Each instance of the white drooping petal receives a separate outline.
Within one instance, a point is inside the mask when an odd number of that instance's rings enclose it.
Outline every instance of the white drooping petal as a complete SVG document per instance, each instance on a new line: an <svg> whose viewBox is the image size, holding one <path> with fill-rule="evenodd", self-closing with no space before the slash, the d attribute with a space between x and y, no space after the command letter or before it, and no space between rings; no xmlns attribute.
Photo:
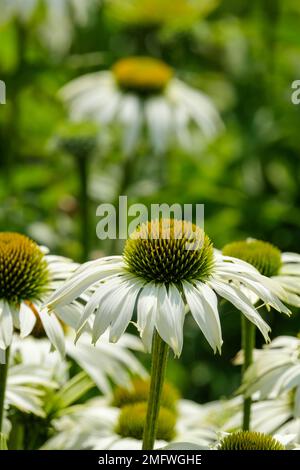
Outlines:
<svg viewBox="0 0 300 470"><path fill-rule="evenodd" d="M180 293L175 285L170 284L168 291L163 284L158 287L158 300L157 298L158 305L155 325L158 333L161 337L173 350L176 356L180 356L183 344L183 327L185 312L184 304Z"/></svg>
<svg viewBox="0 0 300 470"><path fill-rule="evenodd" d="M158 306L158 287L153 283L148 283L142 290L139 297L138 301L137 314L137 327L139 331L144 345L147 351L151 352L154 329L155 325Z"/></svg>
<svg viewBox="0 0 300 470"><path fill-rule="evenodd" d="M107 329L116 318L120 312L123 305L126 300L127 292L127 288L124 284L124 280L122 276L119 276L114 281L109 281L107 286L102 286L102 297L96 312L94 321L93 326L93 330L92 341L95 345L99 338Z"/></svg>
<svg viewBox="0 0 300 470"><path fill-rule="evenodd" d="M120 123L124 126L123 139L123 146L125 154L130 154L137 144L141 131L143 120L142 111L142 107L141 102L139 97L132 94L126 94L122 99L120 106L120 110L118 116Z"/></svg>
<svg viewBox="0 0 300 470"><path fill-rule="evenodd" d="M145 117L147 122L147 126L149 130L151 140L153 144L154 149L157 153L161 153L165 151L169 139L172 120L172 112L170 107L165 99L160 97L157 97L148 99L145 105Z"/></svg>
<svg viewBox="0 0 300 470"><path fill-rule="evenodd" d="M111 326L109 338L111 342L115 342L119 340L119 339L125 331L133 315L134 309L136 304L137 298L143 284L138 280L136 282L132 279L128 281L128 285L123 288L126 290L126 295L125 300L119 312L114 312L114 319L111 324Z"/></svg>
<svg viewBox="0 0 300 470"><path fill-rule="evenodd" d="M9 304L5 301L1 301L0 306L0 349L5 349L10 345L12 341L13 331L13 320Z"/></svg>
<svg viewBox="0 0 300 470"><path fill-rule="evenodd" d="M206 285L200 282L196 282L196 287L188 282L183 282L183 287L186 300L193 317L210 345L215 353L217 349L221 353L222 339L221 326L217 306L217 299L213 291Z"/></svg>
<svg viewBox="0 0 300 470"><path fill-rule="evenodd" d="M90 286L110 275L116 274L119 272L123 272L118 263L107 263L105 262L101 263L97 262L89 262L87 267L83 266L80 270L76 271L72 277L66 281L64 285L51 296L47 304L50 309L54 309L58 305L63 306L71 302L76 298Z"/></svg>
<svg viewBox="0 0 300 470"><path fill-rule="evenodd" d="M36 321L36 317L30 307L23 302L22 301L20 308L20 334L21 338L24 338L29 335L32 331L35 325Z"/></svg>
<svg viewBox="0 0 300 470"><path fill-rule="evenodd" d="M226 299L230 302L246 316L250 321L256 325L263 335L266 341L269 341L269 335L270 327L262 318L253 306L245 295L238 289L232 285L229 285L220 281L214 279L210 281L211 287L222 297Z"/></svg>
<svg viewBox="0 0 300 470"><path fill-rule="evenodd" d="M65 342L64 333L61 325L59 321L53 313L48 313L45 309L41 311L40 310L39 315L40 319L44 328L45 332L54 348L58 350L63 357L65 354Z"/></svg>
<svg viewBox="0 0 300 470"><path fill-rule="evenodd" d="M290 252L286 252L281 254L283 255L281 256L283 264L284 263L300 263L300 254Z"/></svg>

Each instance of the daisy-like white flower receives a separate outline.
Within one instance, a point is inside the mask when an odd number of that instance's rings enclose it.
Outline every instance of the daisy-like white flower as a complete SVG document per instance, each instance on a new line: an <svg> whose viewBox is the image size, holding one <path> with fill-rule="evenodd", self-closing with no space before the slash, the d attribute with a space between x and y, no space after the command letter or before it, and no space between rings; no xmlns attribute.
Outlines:
<svg viewBox="0 0 300 470"><path fill-rule="evenodd" d="M281 450L287 450L287 445L292 443L294 436L279 436L281 435L272 436L262 433L258 432L244 431L239 431L232 433L227 433L221 438L219 442L215 447L216 450L220 450L224 451L228 450L232 451L233 450L241 451L246 450L260 450L265 451L272 450L270 451Z"/></svg>
<svg viewBox="0 0 300 470"><path fill-rule="evenodd" d="M193 130L201 130L204 136L210 138L216 135L222 127L221 120L217 111L209 98L203 93L189 86L174 76L174 70L160 60L148 57L130 57L119 60L110 70L97 72L80 77L72 81L63 88L60 94L67 106L72 120L94 120L103 126L114 125L123 130L123 149L126 154L131 153L136 147L144 130L148 133L150 145L156 153L164 153L176 140L179 145L190 148L193 140Z"/></svg>
<svg viewBox="0 0 300 470"><path fill-rule="evenodd" d="M87 1L77 0L1 0L1 14L0 25L12 19L16 18L20 21L26 24L30 23L38 12L39 8L42 6L44 15L40 21L41 26L39 31L42 38L47 46L56 51L65 51L69 48L73 34L74 24L83 26L87 24L92 9L101 4L102 0L91 0ZM55 34L52 33L55 29Z"/></svg>
<svg viewBox="0 0 300 470"><path fill-rule="evenodd" d="M242 261L214 252L212 243L202 229L188 222L166 219L144 223L128 239L122 256L103 258L83 264L65 284L53 294L48 303L51 312L66 306L92 286L95 292L87 302L77 327L78 336L94 313L92 342L96 343L102 334L110 327L110 341L115 342L123 335L136 310L137 314L136 324L147 350L151 351L152 339L155 331L173 350L178 357L181 353L183 345L183 326L187 307L213 350L221 350L222 340L217 294L231 302L252 322L257 326L267 341L270 329L246 296L239 289L240 282L245 285L268 305L286 313L290 312L276 296L269 291L266 279L252 266Z"/></svg>
<svg viewBox="0 0 300 470"><path fill-rule="evenodd" d="M63 257L48 254L46 249L37 245L34 241L21 234L8 232L0 232L0 363L5 361L5 351L12 343L14 329L19 330L21 337L25 337L32 333L35 328L38 330L42 327L54 347L64 354L65 350L63 326L54 313L49 315L46 309L42 308L43 303L48 299L50 294L76 269L78 265ZM77 310L75 306L73 315L76 319ZM68 315L62 315L64 321L68 320Z"/></svg>
<svg viewBox="0 0 300 470"><path fill-rule="evenodd" d="M90 400L85 408L79 406L74 408L74 413L69 413L55 422L57 433L47 442L43 448L50 449L95 449L99 450L108 449L112 450L121 449L141 449L143 432L146 417L147 405L146 401L150 385L149 381L136 379L130 388L119 387L115 390L112 400L107 398ZM178 399L179 397L175 389L168 384L164 384L161 413L158 422L158 430L155 448L163 447L169 442L176 442L184 437L200 445L207 445L215 440L215 433L207 429L196 429L189 424L193 416L199 412L199 405L191 401Z"/></svg>
<svg viewBox="0 0 300 470"><path fill-rule="evenodd" d="M95 347L90 344L85 336L81 337L76 347L68 332L66 339L66 360L62 358L56 350L49 355L49 341L45 338L38 339L31 336L23 339L15 335L11 350L4 405L3 433L8 436L11 430L11 422L12 410L37 416L42 419L47 419L47 427L51 424L54 419L68 413L71 407L90 389L97 386L109 404L112 400L112 385L116 384L121 390L128 390L132 375L146 377L146 372L131 350L136 351L142 348L141 341L133 335L125 334L122 339L117 345L113 345L105 338ZM69 358L73 359L82 370L74 377L70 377L70 367ZM41 421L41 427L45 426Z"/></svg>
<svg viewBox="0 0 300 470"><path fill-rule="evenodd" d="M255 352L255 361L246 372L244 378L244 382L242 385L241 390L248 395L255 393L258 395L258 399L263 400L267 398L277 398L289 392L293 393L294 416L300 417L300 339L293 337L283 336L275 339L262 350Z"/></svg>
<svg viewBox="0 0 300 470"><path fill-rule="evenodd" d="M253 265L263 275L270 278L272 282L269 287L275 292L280 299L293 306L300 307L300 254L289 252L283 253L275 246L267 242L249 238L247 240L230 243L223 248L223 254L241 259ZM258 299L254 298L254 301Z"/></svg>

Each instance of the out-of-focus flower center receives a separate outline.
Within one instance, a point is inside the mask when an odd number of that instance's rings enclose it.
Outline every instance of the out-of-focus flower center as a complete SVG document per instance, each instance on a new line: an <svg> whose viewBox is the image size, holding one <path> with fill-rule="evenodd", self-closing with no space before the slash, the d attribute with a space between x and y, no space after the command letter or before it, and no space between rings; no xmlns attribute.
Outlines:
<svg viewBox="0 0 300 470"><path fill-rule="evenodd" d="M112 68L112 71L118 84L123 90L140 94L160 93L167 86L173 75L173 70L166 64L160 60L148 57L130 57L128 58L122 59L115 63Z"/></svg>
<svg viewBox="0 0 300 470"><path fill-rule="evenodd" d="M285 447L278 441L271 436L261 433L257 432L242 431L230 434L221 440L218 450L285 450Z"/></svg>
<svg viewBox="0 0 300 470"><path fill-rule="evenodd" d="M0 298L12 303L18 304L25 300L38 300L47 288L49 279L49 274L46 260L43 253L37 244L26 236L17 233L1 232L0 235Z"/></svg>
<svg viewBox="0 0 300 470"><path fill-rule="evenodd" d="M59 130L56 140L57 140L57 147L70 154L78 158L85 158L89 156L95 148L97 143L97 134L98 130L96 126L91 123L88 122L84 123L70 123Z"/></svg>
<svg viewBox="0 0 300 470"><path fill-rule="evenodd" d="M268 277L275 276L278 272L282 264L281 257L281 253L279 249L271 244L270 243L258 240L247 240L230 243L223 248L223 255L229 256L241 259L251 264L262 274Z"/></svg>
<svg viewBox="0 0 300 470"><path fill-rule="evenodd" d="M143 402L123 407L120 413L118 422L115 431L116 433L124 438L132 438L140 440L142 439L146 419L147 409L147 402ZM160 440L171 441L175 436L176 416L169 410L161 406L159 414L156 439Z"/></svg>
<svg viewBox="0 0 300 470"><path fill-rule="evenodd" d="M213 247L210 240L201 228L189 222L170 219L162 219L143 224L132 234L130 239L127 240L124 251L124 259L128 269L132 273L141 277L146 280L162 283L177 283L184 280L188 281L197 280L206 281L210 276L212 272L214 264L213 257Z"/></svg>
<svg viewBox="0 0 300 470"><path fill-rule="evenodd" d="M112 405L121 408L126 405L134 404L137 403L146 402L148 399L150 388L150 381L137 378L132 381L132 386L128 388L120 386L115 388L113 396ZM164 383L161 401L161 405L165 408L171 411L176 412L176 404L179 398L179 395L176 389L171 385L167 383Z"/></svg>

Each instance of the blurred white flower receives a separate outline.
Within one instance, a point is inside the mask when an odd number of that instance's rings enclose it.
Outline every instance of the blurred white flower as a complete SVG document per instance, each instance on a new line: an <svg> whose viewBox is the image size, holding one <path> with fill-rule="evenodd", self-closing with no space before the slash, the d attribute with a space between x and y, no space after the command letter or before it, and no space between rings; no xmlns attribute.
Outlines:
<svg viewBox="0 0 300 470"><path fill-rule="evenodd" d="M162 61L148 57L129 57L119 61L109 70L88 74L75 79L69 83L61 90L60 95L69 109L70 118L74 120L93 120L104 126L115 125L123 130L123 149L126 154L131 153L137 146L145 130L151 147L156 153L162 153L175 144L191 149L195 131L207 138L212 138L222 129L223 125L218 112L209 97L202 92L189 86L179 79L174 77L173 70Z"/></svg>
<svg viewBox="0 0 300 470"><path fill-rule="evenodd" d="M42 449L66 449L123 450L127 449L138 450L142 448L142 438L130 437L132 433L139 434L142 430L146 412L146 403L133 404L122 408L111 407L106 399L92 399L83 407L79 406L73 409L73 413L69 413L56 421L55 425L57 433L44 445ZM189 423L192 414L186 414L186 409L197 413L199 405L189 400L179 400L177 416L173 421L169 411L163 408L163 419L159 424L158 436L167 435L170 430L171 442L176 442L184 439L199 445L208 445L215 441L216 434L208 429L194 428ZM167 445L168 441L161 438L156 440L155 445L156 449Z"/></svg>
<svg viewBox="0 0 300 470"><path fill-rule="evenodd" d="M44 43L52 50L59 52L65 52L70 47L73 35L74 25L85 26L93 9L101 4L103 0L90 0L86 1L80 0L1 0L1 14L0 25L12 19L17 19L26 24L30 22L37 13L41 15L39 31Z"/></svg>
<svg viewBox="0 0 300 470"><path fill-rule="evenodd" d="M86 304L77 327L78 338L91 317L95 313L92 331L92 342L96 343L102 334L110 327L109 339L113 342L119 341L137 310L137 327L147 350L151 350L153 334L156 330L160 336L173 350L178 357L181 353L183 345L183 327L187 306L190 310L196 322L214 351L221 349L222 341L217 294L231 302L261 331L265 339L268 340L269 327L248 299L231 281L242 283L255 293L268 305L273 306L277 311L290 312L277 297L270 292L266 286L267 279L248 263L214 252L211 242L203 230L190 223L176 220L163 219L142 224L127 241L123 256L107 257L83 264L65 284L53 294L48 303L49 309L55 311L59 308L63 308L91 287L94 292ZM187 249L187 244L192 244L194 249ZM169 230L167 240L165 230Z"/></svg>

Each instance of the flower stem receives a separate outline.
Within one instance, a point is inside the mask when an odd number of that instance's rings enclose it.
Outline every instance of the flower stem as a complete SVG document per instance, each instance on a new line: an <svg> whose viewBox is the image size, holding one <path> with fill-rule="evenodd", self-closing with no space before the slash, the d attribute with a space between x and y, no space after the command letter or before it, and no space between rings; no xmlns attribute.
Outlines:
<svg viewBox="0 0 300 470"><path fill-rule="evenodd" d="M242 314L242 347L244 359L242 370L242 382L247 368L253 363L253 351L255 344L255 325L251 322ZM251 412L252 398L244 396L243 405L243 420L242 429L245 431L250 430Z"/></svg>
<svg viewBox="0 0 300 470"><path fill-rule="evenodd" d="M169 347L160 337L156 331L155 331L153 340L152 353L151 378L147 412L143 438L143 443L142 450L151 450L153 449L156 436L160 406L163 387L168 357L168 353Z"/></svg>
<svg viewBox="0 0 300 470"><path fill-rule="evenodd" d="M88 171L89 159L87 155L83 157L78 157L77 160L79 179L80 186L79 193L80 216L80 220L82 255L82 261L87 261L89 257L90 247L90 233L89 224L90 220L89 213L89 207L88 184Z"/></svg>
<svg viewBox="0 0 300 470"><path fill-rule="evenodd" d="M6 389L7 377L9 364L9 356L10 348L7 348L5 354L5 364L0 364L0 432L2 432L2 427L4 415L5 395Z"/></svg>

